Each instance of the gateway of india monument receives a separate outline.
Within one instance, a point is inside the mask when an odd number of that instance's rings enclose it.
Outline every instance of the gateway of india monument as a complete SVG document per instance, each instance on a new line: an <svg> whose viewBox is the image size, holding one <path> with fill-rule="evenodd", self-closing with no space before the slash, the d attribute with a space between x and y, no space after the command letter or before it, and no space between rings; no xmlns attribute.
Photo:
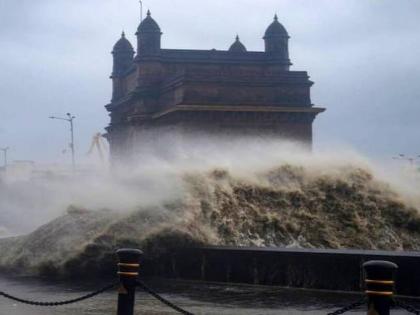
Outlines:
<svg viewBox="0 0 420 315"><path fill-rule="evenodd" d="M161 29L148 10L147 16L137 28L137 54L123 33L113 48L113 69L111 77L113 85L111 102L104 107L110 112L111 121L107 129L106 139L110 142L111 161L131 155L143 143L156 141L142 139L146 134L150 135L153 130L158 134L166 131L193 134L203 133L213 135L249 135L261 137L274 137L302 142L312 147L312 124L317 114L325 110L311 104L310 89L313 83L305 71L290 71L291 63L289 57L288 46L289 34L276 16L263 35L265 51L247 51L238 36L228 50L205 50L165 49L161 48Z"/></svg>

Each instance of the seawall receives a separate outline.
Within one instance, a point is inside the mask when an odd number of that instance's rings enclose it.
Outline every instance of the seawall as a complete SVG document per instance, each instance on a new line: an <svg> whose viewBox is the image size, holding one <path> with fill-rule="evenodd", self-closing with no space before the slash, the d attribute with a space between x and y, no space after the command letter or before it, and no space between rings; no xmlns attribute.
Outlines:
<svg viewBox="0 0 420 315"><path fill-rule="evenodd" d="M420 274L418 270L420 263L420 252L361 250L300 249L278 248L230 247L204 247L198 248L177 250L170 254L165 255L157 261L151 262L145 261L144 268L144 273L148 275L157 275L166 277L193 280L241 283L281 286L303 288L332 290L359 291L363 288L362 264L369 260L386 260L394 262L400 266L397 275L396 290L397 294L413 296L420 294Z"/></svg>

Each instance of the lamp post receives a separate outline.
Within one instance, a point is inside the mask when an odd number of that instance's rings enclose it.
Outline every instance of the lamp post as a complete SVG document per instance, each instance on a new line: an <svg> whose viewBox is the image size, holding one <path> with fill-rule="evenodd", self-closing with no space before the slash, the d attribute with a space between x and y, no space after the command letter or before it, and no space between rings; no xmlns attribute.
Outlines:
<svg viewBox="0 0 420 315"><path fill-rule="evenodd" d="M9 147L4 147L6 148L0 148L1 151L3 151L4 161L4 167L6 170L8 162L7 159L7 152L9 149Z"/></svg>
<svg viewBox="0 0 420 315"><path fill-rule="evenodd" d="M393 158L393 159L398 160L403 160L408 161L411 166L415 166L414 165L417 160L420 160L420 155L415 156L408 156L404 154L398 154L398 156L394 157Z"/></svg>
<svg viewBox="0 0 420 315"><path fill-rule="evenodd" d="M70 145L72 160L72 164L73 172L75 169L75 156L74 137L74 130L73 121L76 117L71 114L72 113L68 113L66 114L67 118L63 117L50 116L49 118L51 119L55 119L62 120L66 121L70 123L70 127L71 139Z"/></svg>

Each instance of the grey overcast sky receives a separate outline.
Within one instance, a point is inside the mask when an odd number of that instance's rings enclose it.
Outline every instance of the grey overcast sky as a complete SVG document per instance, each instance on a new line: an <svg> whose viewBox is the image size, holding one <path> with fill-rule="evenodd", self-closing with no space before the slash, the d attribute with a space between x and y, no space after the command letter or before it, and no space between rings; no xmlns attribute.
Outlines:
<svg viewBox="0 0 420 315"><path fill-rule="evenodd" d="M163 31L162 46L168 48L227 49L237 33L248 50L263 50L262 36L266 27L271 23L275 11L290 34L290 54L293 65L292 70L307 70L315 84L312 89L312 100L315 105L326 107L327 111L319 116L314 125L315 148L327 148L334 145L349 146L370 156L387 158L397 153L420 154L420 0L412 0L170 0L143 0L145 10L149 9ZM111 93L110 75L112 64L110 50L124 28L130 41L135 44L135 31L139 22L139 5L137 0L0 0L0 70L0 146L11 146L11 159L30 159L38 161L58 161L63 158L62 151L68 142L68 131L65 122L48 120L49 115L62 115L69 111L77 115L76 124L77 148L82 155L87 151L92 135L107 126L108 116L103 106L109 101Z"/></svg>

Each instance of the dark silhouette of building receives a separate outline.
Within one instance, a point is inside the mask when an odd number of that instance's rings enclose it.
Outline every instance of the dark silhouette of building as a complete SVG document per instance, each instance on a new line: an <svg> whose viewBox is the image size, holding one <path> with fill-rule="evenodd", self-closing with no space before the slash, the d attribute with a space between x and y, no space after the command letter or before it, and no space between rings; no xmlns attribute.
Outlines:
<svg viewBox="0 0 420 315"><path fill-rule="evenodd" d="M110 112L111 122L107 129L107 138L110 143L112 158L127 155L138 144L136 140L141 139L142 134L150 130L179 130L183 132L202 132L212 134L250 135L271 136L300 141L312 145L312 123L317 114L325 110L312 105L310 97L310 88L313 84L305 71L290 71L291 62L289 58L288 45L289 35L276 16L264 33L265 51L247 51L238 36L228 50L224 51L214 49L206 50L161 49L161 29L148 11L147 16L140 24L137 30L137 55L123 33L113 48L113 71L111 76L113 84L112 100L105 108Z"/></svg>

